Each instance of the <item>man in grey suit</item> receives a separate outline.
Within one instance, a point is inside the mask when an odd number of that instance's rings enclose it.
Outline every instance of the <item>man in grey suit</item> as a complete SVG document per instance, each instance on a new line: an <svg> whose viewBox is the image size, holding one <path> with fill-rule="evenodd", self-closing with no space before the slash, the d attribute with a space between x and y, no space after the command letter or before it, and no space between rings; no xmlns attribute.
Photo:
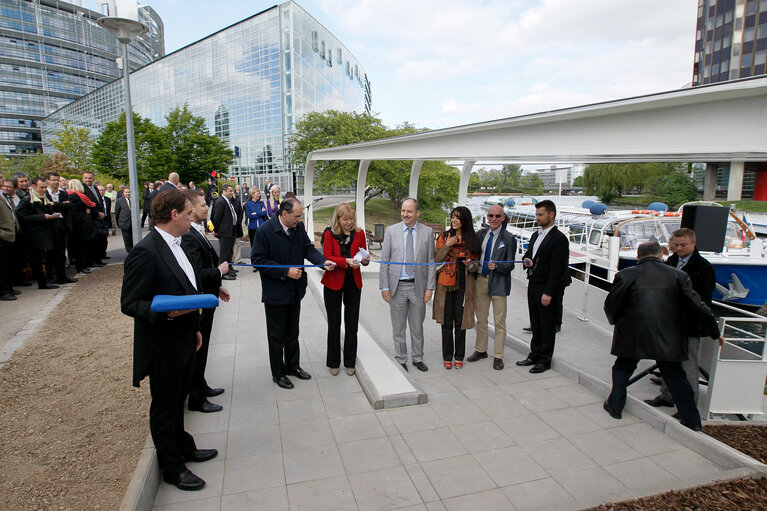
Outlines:
<svg viewBox="0 0 767 511"><path fill-rule="evenodd" d="M435 268L431 265L396 265L382 264L379 277L379 286L384 300L389 303L396 359L406 371L408 358L405 329L409 324L413 365L421 371L427 371L428 367L423 361L423 323L425 316L426 303L431 299L435 286ZM411 263L434 263L435 247L432 229L417 222L420 212L419 204L415 199L407 198L402 202L401 211L402 222L386 228L380 260L385 261Z"/></svg>

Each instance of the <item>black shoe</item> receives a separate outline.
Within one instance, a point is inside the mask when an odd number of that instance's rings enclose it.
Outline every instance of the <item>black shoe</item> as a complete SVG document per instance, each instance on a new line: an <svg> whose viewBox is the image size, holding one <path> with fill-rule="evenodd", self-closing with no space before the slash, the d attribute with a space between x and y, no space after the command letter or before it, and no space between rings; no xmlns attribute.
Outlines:
<svg viewBox="0 0 767 511"><path fill-rule="evenodd" d="M205 481L200 478L185 468L182 472L175 474L164 473L163 478L167 483L176 486L178 489L186 491L196 491L202 489L205 485Z"/></svg>
<svg viewBox="0 0 767 511"><path fill-rule="evenodd" d="M104 255L106 256L102 256L102 259L111 259L111 257Z"/></svg>
<svg viewBox="0 0 767 511"><path fill-rule="evenodd" d="M8 293L0 295L0 301L13 301L17 300L17 298L14 294L10 293Z"/></svg>
<svg viewBox="0 0 767 511"><path fill-rule="evenodd" d="M534 365L536 364L535 360L531 358L528 356L526 359L522 360L516 362L516 365L521 366L529 366Z"/></svg>
<svg viewBox="0 0 767 511"><path fill-rule="evenodd" d="M287 376L283 375L278 378L274 377L273 376L273 380L280 388L287 389L293 389L294 387L293 383L291 382Z"/></svg>
<svg viewBox="0 0 767 511"><path fill-rule="evenodd" d="M54 284L52 284L45 282L38 284L38 289L57 289L61 286Z"/></svg>
<svg viewBox="0 0 767 511"><path fill-rule="evenodd" d="M680 423L684 426L693 431L698 432L702 431L702 426L699 424L690 425L683 420L680 420Z"/></svg>
<svg viewBox="0 0 767 511"><path fill-rule="evenodd" d="M91 273L91 270L88 268L84 268L76 270L78 273L82 273L87 274Z"/></svg>
<svg viewBox="0 0 767 511"><path fill-rule="evenodd" d="M412 365L421 371L424 372L428 371L428 367L425 363L421 361L422 362L413 362Z"/></svg>
<svg viewBox="0 0 767 511"><path fill-rule="evenodd" d="M655 384L658 385L662 385L662 380L660 377L656 376L651 376L650 381Z"/></svg>
<svg viewBox="0 0 767 511"><path fill-rule="evenodd" d="M405 372L409 372L408 367L407 369L407 365L406 363L402 363L400 364L405 371Z"/></svg>
<svg viewBox="0 0 767 511"><path fill-rule="evenodd" d="M201 463L212 459L216 457L219 452L215 449L198 449L189 455L184 456L184 462L196 462Z"/></svg>
<svg viewBox="0 0 767 511"><path fill-rule="evenodd" d="M28 281L21 281L23 282L14 283L14 286L23 287L27 287L32 285L32 282Z"/></svg>
<svg viewBox="0 0 767 511"><path fill-rule="evenodd" d="M530 333L532 333L532 328L533 327L530 326L522 328L523 331Z"/></svg>
<svg viewBox="0 0 767 511"><path fill-rule="evenodd" d="M470 356L466 358L466 361L470 362L474 362L488 357L487 352L481 352L475 351L475 352L470 355Z"/></svg>
<svg viewBox="0 0 767 511"><path fill-rule="evenodd" d="M55 282L58 284L64 284L75 283L79 280L75 278L67 278L65 279L60 279Z"/></svg>
<svg viewBox="0 0 767 511"><path fill-rule="evenodd" d="M200 403L194 404L190 403L187 408L191 411L197 411L205 413L209 413L218 412L223 410L223 406L209 401L206 399Z"/></svg>
<svg viewBox="0 0 767 511"><path fill-rule="evenodd" d="M203 392L206 398L207 397L214 397L222 394L225 392L225 388L213 388L207 387Z"/></svg>
<svg viewBox="0 0 767 511"><path fill-rule="evenodd" d="M11 289L11 293L14 295L19 295L23 293L19 290Z"/></svg>
<svg viewBox="0 0 767 511"><path fill-rule="evenodd" d="M561 325L557 325L555 328L555 333L557 333L561 332Z"/></svg>
<svg viewBox="0 0 767 511"><path fill-rule="evenodd" d="M104 263L100 262L95 262L90 264L92 265L90 266L95 267L104 267L105 265Z"/></svg>
<svg viewBox="0 0 767 511"><path fill-rule="evenodd" d="M305 371L302 368L298 367L293 371L288 372L289 375L292 375L302 380L308 380L312 378L310 374Z"/></svg>
<svg viewBox="0 0 767 511"><path fill-rule="evenodd" d="M548 370L551 367L541 364L535 364L530 370L529 372L533 374L537 374L542 373Z"/></svg>
<svg viewBox="0 0 767 511"><path fill-rule="evenodd" d="M672 418L679 420L681 417L679 412L678 411L673 414L672 413Z"/></svg>
<svg viewBox="0 0 767 511"><path fill-rule="evenodd" d="M504 367L503 359L495 357L493 361L493 368L496 370L502 370Z"/></svg>
<svg viewBox="0 0 767 511"><path fill-rule="evenodd" d="M622 412L614 410L612 407L611 408L606 400L603 404L603 407L606 412L607 411L610 416L615 419L622 419Z"/></svg>
<svg viewBox="0 0 767 511"><path fill-rule="evenodd" d="M644 402L654 407L658 407L662 406L673 407L674 403L666 399L663 396L659 395L654 398L644 400Z"/></svg>
<svg viewBox="0 0 767 511"><path fill-rule="evenodd" d="M228 273L222 276L222 280L236 280L236 276Z"/></svg>

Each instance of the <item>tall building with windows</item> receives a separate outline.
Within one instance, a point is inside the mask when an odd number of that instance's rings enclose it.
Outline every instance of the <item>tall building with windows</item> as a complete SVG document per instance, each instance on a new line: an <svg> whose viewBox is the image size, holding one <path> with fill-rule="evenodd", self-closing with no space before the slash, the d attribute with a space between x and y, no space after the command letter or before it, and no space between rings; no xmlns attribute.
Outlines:
<svg viewBox="0 0 767 511"><path fill-rule="evenodd" d="M120 52L115 36L95 23L103 14L83 7L79 1L74 3L58 0L0 0L0 157L21 156L42 150L41 122L50 113L121 76L117 63ZM139 10L139 19L150 28L148 33L136 39L129 47L130 69L136 69L164 55L164 37L162 20L152 8L143 5ZM98 3L105 13L115 4L111 0Z"/></svg>
<svg viewBox="0 0 767 511"><path fill-rule="evenodd" d="M765 74L767 61L767 0L698 0L696 39L692 82L694 86Z"/></svg>
<svg viewBox="0 0 767 511"><path fill-rule="evenodd" d="M161 126L165 124L165 116L174 108L187 104L194 115L203 117L210 132L217 135L239 154L230 168L229 175L253 184L268 178L282 186L283 190L301 189L303 169L290 168L287 144L295 123L307 112L331 110L369 112L371 105L370 84L363 68L351 52L314 18L294 2L289 1L259 13L176 51L130 74L133 111ZM97 136L108 122L117 120L122 110L122 80L117 80L58 110L44 121L43 140L46 152L52 149L50 142L63 121L88 128Z"/></svg>

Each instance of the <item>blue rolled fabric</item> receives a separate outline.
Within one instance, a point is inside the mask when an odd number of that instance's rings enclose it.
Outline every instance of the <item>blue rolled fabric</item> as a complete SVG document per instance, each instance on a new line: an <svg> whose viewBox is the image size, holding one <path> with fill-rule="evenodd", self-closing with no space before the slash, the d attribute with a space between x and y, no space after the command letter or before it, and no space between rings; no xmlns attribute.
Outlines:
<svg viewBox="0 0 767 511"><path fill-rule="evenodd" d="M151 308L152 312L167 312L179 310L204 309L219 307L219 300L214 294L194 294L192 295L156 295L152 301Z"/></svg>

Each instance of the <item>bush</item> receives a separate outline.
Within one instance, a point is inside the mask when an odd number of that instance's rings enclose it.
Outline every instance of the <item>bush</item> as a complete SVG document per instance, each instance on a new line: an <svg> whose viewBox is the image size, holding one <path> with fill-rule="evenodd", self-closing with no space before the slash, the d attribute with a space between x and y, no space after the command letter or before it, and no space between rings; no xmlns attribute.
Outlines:
<svg viewBox="0 0 767 511"><path fill-rule="evenodd" d="M660 179L655 190L655 194L661 201L666 203L671 207L676 207L690 201L696 200L698 196L698 192L696 187L685 172L676 171Z"/></svg>

